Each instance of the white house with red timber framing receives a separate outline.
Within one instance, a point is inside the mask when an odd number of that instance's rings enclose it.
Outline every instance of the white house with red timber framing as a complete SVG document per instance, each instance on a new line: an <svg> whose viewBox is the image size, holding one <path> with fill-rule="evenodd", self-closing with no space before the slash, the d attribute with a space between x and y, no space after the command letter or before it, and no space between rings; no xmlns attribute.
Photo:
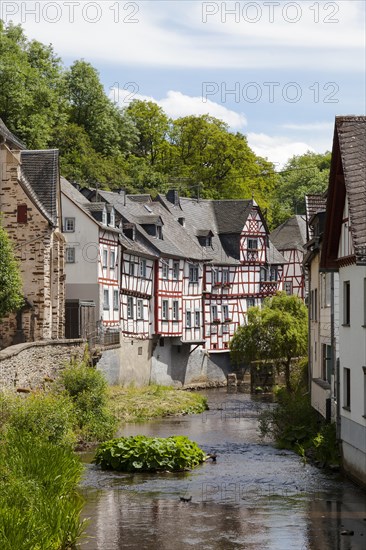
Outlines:
<svg viewBox="0 0 366 550"><path fill-rule="evenodd" d="M305 216L295 215L290 218L270 233L270 238L275 246L285 258L286 262L284 266L283 281L283 288L286 293L295 295L304 300L305 298L305 280L303 268L303 263L305 251L304 247L307 240L306 235L306 221Z"/></svg>

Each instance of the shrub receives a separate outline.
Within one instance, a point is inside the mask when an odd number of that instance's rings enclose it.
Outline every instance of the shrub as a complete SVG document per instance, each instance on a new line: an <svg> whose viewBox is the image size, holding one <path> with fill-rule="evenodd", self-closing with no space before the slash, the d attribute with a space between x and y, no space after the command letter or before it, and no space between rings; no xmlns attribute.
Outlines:
<svg viewBox="0 0 366 550"><path fill-rule="evenodd" d="M75 424L75 414L72 402L67 396L48 394L40 392L35 394L31 394L25 397L2 394L0 399L1 403L1 418L3 429L9 428L15 431L31 434L52 443L64 446L72 446L76 440L73 429Z"/></svg>
<svg viewBox="0 0 366 550"><path fill-rule="evenodd" d="M102 373L89 366L85 360L79 363L77 362L71 362L69 366L61 373L59 384L64 388L66 395L70 397L74 406L77 422L77 427L80 439L87 441L101 441L111 437L115 432L117 421L107 405L107 383Z"/></svg>
<svg viewBox="0 0 366 550"><path fill-rule="evenodd" d="M199 448L197 444L191 441L186 436L174 436L166 438L159 438L140 436L131 436L111 440L106 442L99 446L95 456L95 463L101 465L102 469L110 469L127 472L140 471L179 471L193 468L205 460L205 453Z"/></svg>

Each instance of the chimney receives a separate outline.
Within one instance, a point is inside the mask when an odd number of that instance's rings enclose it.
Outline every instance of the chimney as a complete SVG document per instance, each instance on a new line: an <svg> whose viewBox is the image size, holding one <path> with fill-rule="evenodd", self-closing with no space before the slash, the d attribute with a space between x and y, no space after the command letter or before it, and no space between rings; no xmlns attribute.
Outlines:
<svg viewBox="0 0 366 550"><path fill-rule="evenodd" d="M175 206L178 206L179 204L179 195L178 190L172 189L171 189L167 192L166 196L167 200Z"/></svg>

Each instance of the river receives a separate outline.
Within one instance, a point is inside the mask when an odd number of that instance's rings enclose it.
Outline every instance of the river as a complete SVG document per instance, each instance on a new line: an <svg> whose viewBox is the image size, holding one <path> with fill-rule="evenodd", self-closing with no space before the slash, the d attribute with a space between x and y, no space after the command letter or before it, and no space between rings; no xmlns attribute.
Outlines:
<svg viewBox="0 0 366 550"><path fill-rule="evenodd" d="M227 550L240 549L263 550L366 550L366 493L336 473L328 474L309 464L304 465L296 454L276 449L269 443L262 443L257 430L259 412L272 404L264 398L241 393L228 393L226 388L206 391L210 410L202 414L168 418L144 423L125 425L119 435L141 435L156 436L186 435L196 442L207 452L217 454L216 463L210 460L191 472L151 474L125 474L101 471L95 465L87 463L81 489L86 499L83 516L90 519L80 546L82 550L118 550L122 549L171 550L184 550L197 547L201 550ZM353 535L343 535L342 531L354 531ZM181 501L180 497L192 499L188 502Z"/></svg>

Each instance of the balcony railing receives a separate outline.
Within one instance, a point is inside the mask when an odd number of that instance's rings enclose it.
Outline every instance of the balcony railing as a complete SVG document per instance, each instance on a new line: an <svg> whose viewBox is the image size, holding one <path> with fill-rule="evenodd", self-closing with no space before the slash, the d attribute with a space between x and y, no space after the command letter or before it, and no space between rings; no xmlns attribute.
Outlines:
<svg viewBox="0 0 366 550"><path fill-rule="evenodd" d="M278 289L278 281L261 281L260 284L260 293L269 294L275 294Z"/></svg>

